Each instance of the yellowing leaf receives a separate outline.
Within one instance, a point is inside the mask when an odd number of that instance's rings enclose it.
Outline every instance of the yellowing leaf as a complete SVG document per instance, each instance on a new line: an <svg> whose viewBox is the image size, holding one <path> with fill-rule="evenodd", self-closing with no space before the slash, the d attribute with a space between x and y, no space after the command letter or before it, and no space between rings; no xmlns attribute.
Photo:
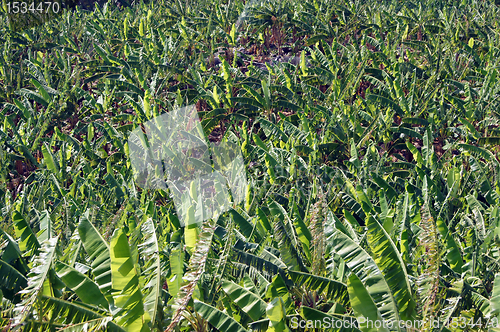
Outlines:
<svg viewBox="0 0 500 332"><path fill-rule="evenodd" d="M474 46L474 38L471 37L468 42L468 46L471 48L475 47Z"/></svg>

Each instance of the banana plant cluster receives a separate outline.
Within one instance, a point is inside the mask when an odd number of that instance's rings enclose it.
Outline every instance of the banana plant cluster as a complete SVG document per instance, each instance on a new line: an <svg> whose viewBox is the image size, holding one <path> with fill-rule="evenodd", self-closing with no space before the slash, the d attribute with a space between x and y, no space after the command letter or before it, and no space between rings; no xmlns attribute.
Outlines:
<svg viewBox="0 0 500 332"><path fill-rule="evenodd" d="M18 32L11 31L5 18L0 20L0 328L15 331L320 331L408 331L410 321L421 331L494 331L500 329L500 251L499 76L499 8L494 1L465 0L387 1L223 1L174 1L136 3L119 9L111 2L92 11L76 8L40 26ZM162 113L195 104L208 140L238 144L244 156L248 182L243 203L195 227L182 226L168 190L144 190L135 184L127 140L131 132ZM366 322L392 322L379 328ZM314 322L330 322L328 329Z"/></svg>

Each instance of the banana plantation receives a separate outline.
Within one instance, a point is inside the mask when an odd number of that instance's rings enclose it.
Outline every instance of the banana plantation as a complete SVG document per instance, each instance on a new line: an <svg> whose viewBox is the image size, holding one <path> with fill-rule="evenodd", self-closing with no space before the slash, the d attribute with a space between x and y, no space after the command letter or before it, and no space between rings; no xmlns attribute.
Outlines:
<svg viewBox="0 0 500 332"><path fill-rule="evenodd" d="M364 331L500 331L500 4L493 0L180 0L91 2L62 6L59 14L33 21L27 16L19 20L24 3L2 0L0 27L0 331L263 332ZM137 155L137 144L161 145L162 137L144 139L154 122L185 108L195 115L177 134L205 146L204 163L195 148L182 154L190 167L179 164L175 153L165 147L164 157L176 156L168 162L154 159L160 149ZM171 175L160 170L172 165L191 173L207 169L230 175L223 186L172 186ZM204 205L195 197L214 189L219 210L195 210L191 204ZM228 173L219 162L222 145L241 167ZM136 171L141 160L146 173Z"/></svg>

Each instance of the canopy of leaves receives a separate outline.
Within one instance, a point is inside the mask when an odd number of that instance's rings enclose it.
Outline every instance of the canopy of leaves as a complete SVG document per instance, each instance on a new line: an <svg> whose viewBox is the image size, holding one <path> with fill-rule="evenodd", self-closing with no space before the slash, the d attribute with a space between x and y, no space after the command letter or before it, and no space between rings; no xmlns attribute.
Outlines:
<svg viewBox="0 0 500 332"><path fill-rule="evenodd" d="M316 326L293 324L301 321L364 322L343 330L372 331L367 319L394 323L379 330L404 330L402 322L419 321L421 331L432 331L432 322L440 322L439 331L486 331L497 327L500 310L500 81L500 6L492 0L382 0L149 1L119 1L92 6L87 1L43 23L27 22L25 30L12 29L13 13L0 17L0 330L75 331L104 329L110 331L315 331ZM240 189L245 201L201 225L183 226L168 188L159 185L153 190L141 189L129 156L128 138L131 132L157 116L193 104L210 143L230 142L242 150L248 186Z"/></svg>

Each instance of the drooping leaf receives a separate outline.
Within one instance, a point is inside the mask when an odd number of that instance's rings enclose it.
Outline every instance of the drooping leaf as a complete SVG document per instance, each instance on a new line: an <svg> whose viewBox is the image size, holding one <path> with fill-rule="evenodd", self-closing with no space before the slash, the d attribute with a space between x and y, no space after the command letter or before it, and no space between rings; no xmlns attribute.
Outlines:
<svg viewBox="0 0 500 332"><path fill-rule="evenodd" d="M62 262L59 261L55 263L55 269L58 276L65 284L69 288L74 291L83 302L89 304L101 306L104 308L108 308L108 303L106 299L99 289L99 286L91 280L85 275L74 268L69 266Z"/></svg>
<svg viewBox="0 0 500 332"><path fill-rule="evenodd" d="M154 325L156 320L156 316L161 304L160 304L162 288L162 279L161 275L162 269L161 263L159 255L160 248L154 224L152 219L149 218L142 224L141 229L143 236L141 243L138 247L141 256L147 263L145 266L145 270L143 273L146 279L146 288L149 292L144 299L144 306L151 318L151 324Z"/></svg>
<svg viewBox="0 0 500 332"><path fill-rule="evenodd" d="M394 296L401 319L408 320L415 318L416 312L416 303L413 298L411 286L404 262L395 244L380 222L372 216L368 216L366 224L368 228L367 239L375 262L383 274L386 282Z"/></svg>
<svg viewBox="0 0 500 332"><path fill-rule="evenodd" d="M112 296L108 292L111 288L111 271L109 247L107 243L98 231L89 220L89 210L87 210L80 219L80 222L78 226L78 232L84 248L89 256L89 261L91 261L92 274L94 275L95 281L99 286L101 293L105 295L108 302L112 303Z"/></svg>
<svg viewBox="0 0 500 332"><path fill-rule="evenodd" d="M378 328L374 327L376 322L380 323L384 320L377 306L361 281L355 274L350 274L347 285L352 307L359 322L365 322L360 324L360 329L364 332L389 332L389 329L382 327ZM368 324L371 320L372 324Z"/></svg>
<svg viewBox="0 0 500 332"><path fill-rule="evenodd" d="M148 313L144 311L143 297L139 282L139 275L134 263L126 235L121 228L114 233L109 246L111 270L111 276L114 304L119 309L113 315L115 320L128 331L147 331L148 327L147 323L150 319Z"/></svg>
<svg viewBox="0 0 500 332"><path fill-rule="evenodd" d="M58 241L58 237L55 237L43 242L40 251L39 255L34 258L34 265L28 277L28 286L20 292L24 298L22 302L17 305L15 309L16 313L14 320L14 326L22 324L30 313L38 298L43 293L49 293L44 295L53 295L49 284L47 289L46 282L54 260L56 251L56 246Z"/></svg>
<svg viewBox="0 0 500 332"><path fill-rule="evenodd" d="M292 271L288 271L289 276L294 282L297 287L304 286L308 289L316 291L320 294L323 293L325 294L326 298L334 300L339 303L343 305L347 305L349 299L348 297L347 288L346 284L339 281L301 272Z"/></svg>
<svg viewBox="0 0 500 332"><path fill-rule="evenodd" d="M336 231L327 241L332 243L333 254L336 253L344 260L351 271L356 274L358 278L366 289L362 291L365 292L372 298L377 310L379 310L384 320L392 320L396 325L399 321L400 315L395 297L388 283L381 270L370 255L357 243L340 231ZM355 279L351 282L357 282Z"/></svg>
<svg viewBox="0 0 500 332"><path fill-rule="evenodd" d="M14 225L16 236L20 238L19 247L22 252L29 251L34 251L35 254L37 251L40 246L40 244L36 236L32 230L30 226L24 218L18 211L14 211L12 217Z"/></svg>
<svg viewBox="0 0 500 332"><path fill-rule="evenodd" d="M219 310L212 306L200 301L196 300L194 302L194 307L195 311L220 331L227 331L244 332L248 331L234 319L223 312Z"/></svg>
<svg viewBox="0 0 500 332"><path fill-rule="evenodd" d="M225 292L231 299L234 302L241 308L243 312L247 313L253 321L257 321L263 316L265 315L267 306L266 302L262 300L258 294L253 293L245 288L238 285L233 282L227 281L223 281L222 286Z"/></svg>

